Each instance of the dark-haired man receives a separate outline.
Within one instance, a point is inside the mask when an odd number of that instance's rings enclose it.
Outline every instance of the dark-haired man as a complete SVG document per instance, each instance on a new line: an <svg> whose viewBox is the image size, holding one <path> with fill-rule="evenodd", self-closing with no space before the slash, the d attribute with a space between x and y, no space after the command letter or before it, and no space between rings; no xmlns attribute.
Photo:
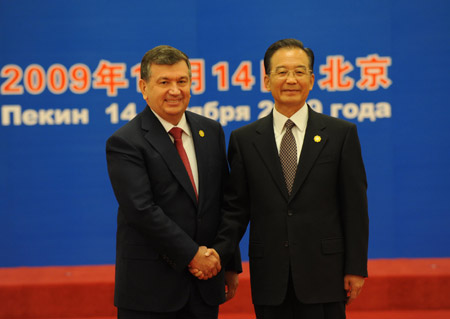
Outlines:
<svg viewBox="0 0 450 319"><path fill-rule="evenodd" d="M184 53L170 46L158 46L147 52L142 59L139 86L147 105L141 113L114 133L107 141L106 148L108 171L118 204L115 297L115 304L118 308L118 318L126 319L143 318L149 319L202 318L215 319L218 315L218 305L225 301L224 277L227 278L228 291L227 300L233 296L238 282L237 273L241 271L239 252L235 254L225 274L221 269L220 260L216 253L205 257L206 247L212 245L221 219L221 209L223 194L223 185L228 176L223 129L217 122L187 111L190 98L191 76L190 62ZM189 268L200 269L209 280L201 281L190 274Z"/></svg>
<svg viewBox="0 0 450 319"><path fill-rule="evenodd" d="M314 57L313 52L296 39L285 39L272 44L265 53L264 62L266 72L265 84L275 100L275 107L272 113L266 117L232 132L229 143L230 185L226 192L225 200L224 221L214 247L223 260L227 260L250 223L249 254L252 296L257 318L266 319L300 318L305 319L336 319L345 318L345 304L356 298L362 288L367 272L368 220L366 191L367 183L356 126L351 123L315 112L305 103L314 83L313 63Z"/></svg>

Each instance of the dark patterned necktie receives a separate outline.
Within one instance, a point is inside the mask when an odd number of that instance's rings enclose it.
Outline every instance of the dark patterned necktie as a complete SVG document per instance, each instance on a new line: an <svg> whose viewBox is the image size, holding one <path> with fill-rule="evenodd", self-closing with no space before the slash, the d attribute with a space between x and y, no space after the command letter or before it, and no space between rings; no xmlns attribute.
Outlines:
<svg viewBox="0 0 450 319"><path fill-rule="evenodd" d="M296 173L297 167L297 147L295 139L291 130L295 126L294 122L288 119L285 124L286 131L281 141L280 148L280 159L282 168L284 175L287 188L289 194L291 193Z"/></svg>
<svg viewBox="0 0 450 319"><path fill-rule="evenodd" d="M182 134L183 130L178 127L174 127L168 132L173 136L174 140L175 146L179 154L186 169L190 179L197 198L198 200L198 195L191 168L188 157L183 146L182 138Z"/></svg>

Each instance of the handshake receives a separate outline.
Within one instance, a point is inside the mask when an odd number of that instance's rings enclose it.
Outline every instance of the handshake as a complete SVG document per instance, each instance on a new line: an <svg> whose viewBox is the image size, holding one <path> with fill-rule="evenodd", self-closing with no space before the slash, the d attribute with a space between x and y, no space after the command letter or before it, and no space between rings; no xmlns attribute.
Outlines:
<svg viewBox="0 0 450 319"><path fill-rule="evenodd" d="M200 246L196 254L188 266L190 273L196 277L201 280L207 280L215 276L220 272L221 268L220 256L215 249L209 248L205 246Z"/></svg>

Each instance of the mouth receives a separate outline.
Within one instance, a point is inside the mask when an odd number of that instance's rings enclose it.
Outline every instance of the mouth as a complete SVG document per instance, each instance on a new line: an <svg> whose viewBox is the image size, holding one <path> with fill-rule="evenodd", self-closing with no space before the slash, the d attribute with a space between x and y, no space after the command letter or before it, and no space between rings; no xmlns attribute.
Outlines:
<svg viewBox="0 0 450 319"><path fill-rule="evenodd" d="M182 100L180 99L166 99L166 103L170 105L176 105L180 104Z"/></svg>

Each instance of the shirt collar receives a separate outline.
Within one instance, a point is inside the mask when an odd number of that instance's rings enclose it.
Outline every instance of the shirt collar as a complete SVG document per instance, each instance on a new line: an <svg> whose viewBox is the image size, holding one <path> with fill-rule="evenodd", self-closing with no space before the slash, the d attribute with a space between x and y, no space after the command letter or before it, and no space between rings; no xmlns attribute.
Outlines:
<svg viewBox="0 0 450 319"><path fill-rule="evenodd" d="M296 112L290 118L295 124L296 127L302 132L304 132L306 128L308 119L308 107L306 103ZM287 117L276 110L274 106L273 113L274 129L277 134L282 134L282 133L284 129L285 122L287 121L288 117Z"/></svg>
<svg viewBox="0 0 450 319"><path fill-rule="evenodd" d="M174 127L178 127L182 129L184 133L185 133L189 136L191 135L191 131L186 119L185 113L183 113L182 117L177 125L175 126L158 115L154 110L150 108L152 112L153 112L160 122L164 128L167 133Z"/></svg>

